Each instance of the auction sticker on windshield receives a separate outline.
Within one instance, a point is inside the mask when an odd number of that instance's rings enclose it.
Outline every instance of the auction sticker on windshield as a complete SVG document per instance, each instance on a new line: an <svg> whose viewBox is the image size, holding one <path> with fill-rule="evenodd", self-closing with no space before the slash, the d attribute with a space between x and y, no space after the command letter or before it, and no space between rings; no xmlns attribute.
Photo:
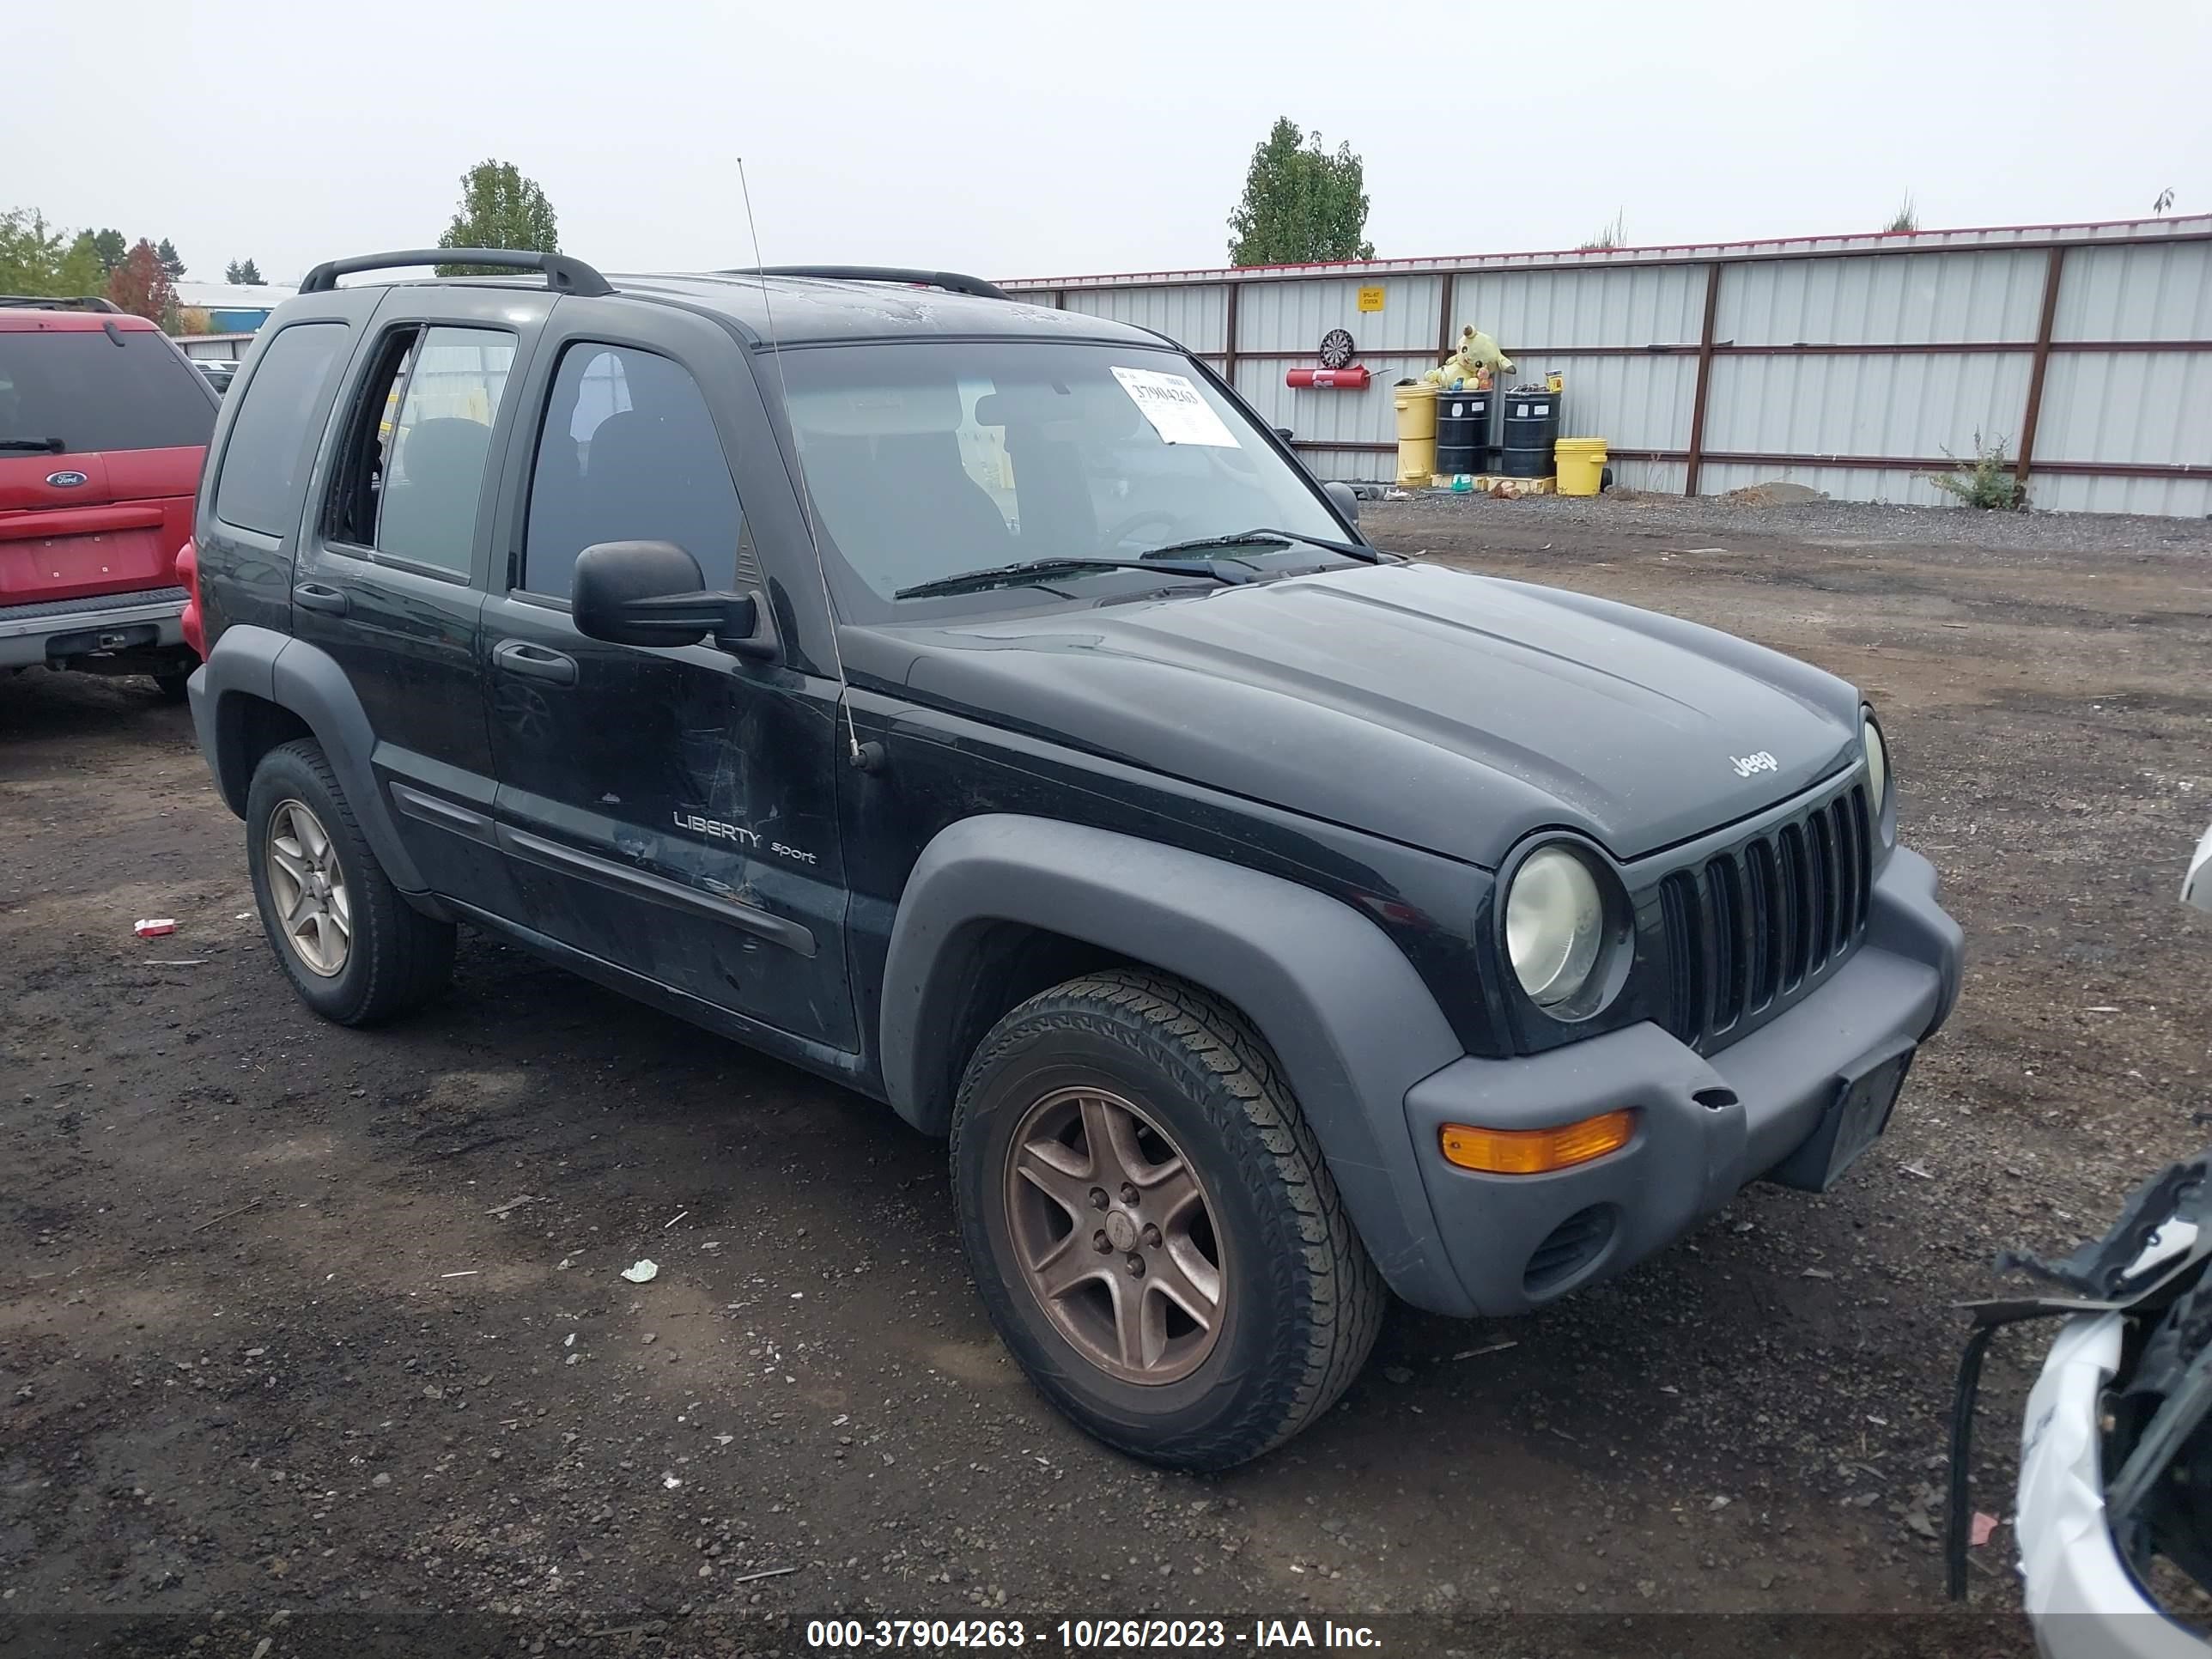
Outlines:
<svg viewBox="0 0 2212 1659"><path fill-rule="evenodd" d="M1111 372L1165 443L1241 448L1237 440L1189 379L1177 374L1115 366Z"/></svg>

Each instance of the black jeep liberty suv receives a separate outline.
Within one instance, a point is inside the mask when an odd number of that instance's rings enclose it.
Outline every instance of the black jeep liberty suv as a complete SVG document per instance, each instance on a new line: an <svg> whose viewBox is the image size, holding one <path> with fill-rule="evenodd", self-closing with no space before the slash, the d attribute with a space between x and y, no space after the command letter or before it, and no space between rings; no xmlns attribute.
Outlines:
<svg viewBox="0 0 2212 1659"><path fill-rule="evenodd" d="M1279 1443L1334 1401L1367 1355L1389 1292L1462 1316L1522 1311L1635 1264L1759 1177L1823 1189L1882 1131L1916 1048L1947 1017L1960 980L1960 940L1926 860L1897 845L1895 790L1876 720L1850 684L1737 638L1597 599L1406 562L1366 544L1348 489L1323 485L1205 364L1148 331L1014 301L953 273L836 268L611 277L566 256L446 249L322 265L265 325L221 413L197 502L188 622L207 659L189 687L200 744L237 814L271 949L309 1007L348 1024L392 1017L441 986L460 921L884 1101L921 1133L947 1138L967 1258L995 1326L1039 1389L1105 1442L1167 1464L1218 1468ZM338 286L337 277L440 261L514 274Z"/></svg>

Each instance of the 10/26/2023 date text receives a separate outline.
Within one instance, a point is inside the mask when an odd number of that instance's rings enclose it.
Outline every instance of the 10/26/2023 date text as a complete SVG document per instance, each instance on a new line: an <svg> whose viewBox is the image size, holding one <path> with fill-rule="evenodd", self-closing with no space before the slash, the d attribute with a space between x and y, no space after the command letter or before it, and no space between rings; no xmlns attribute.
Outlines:
<svg viewBox="0 0 2212 1659"><path fill-rule="evenodd" d="M811 1620L805 1629L808 1646L829 1650L897 1649L943 1652L960 1649L1020 1649L1034 1645L1070 1651L1164 1651L1245 1647L1257 1650L1318 1648L1380 1650L1382 1641L1370 1626L1302 1620L1261 1620L1233 1622L1222 1620L1065 1620L1032 1628L1021 1620L890 1619Z"/></svg>

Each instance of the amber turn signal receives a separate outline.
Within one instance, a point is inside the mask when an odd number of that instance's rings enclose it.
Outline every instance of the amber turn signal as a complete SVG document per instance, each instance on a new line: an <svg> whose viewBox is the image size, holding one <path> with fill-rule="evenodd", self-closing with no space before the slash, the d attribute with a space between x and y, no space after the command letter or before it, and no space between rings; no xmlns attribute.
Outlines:
<svg viewBox="0 0 2212 1659"><path fill-rule="evenodd" d="M1537 1130L1506 1130L1454 1124L1441 1127L1441 1148L1445 1159L1459 1167L1489 1173L1522 1175L1543 1173L1582 1164L1620 1149L1633 1137L1636 1113L1624 1108L1558 1127Z"/></svg>

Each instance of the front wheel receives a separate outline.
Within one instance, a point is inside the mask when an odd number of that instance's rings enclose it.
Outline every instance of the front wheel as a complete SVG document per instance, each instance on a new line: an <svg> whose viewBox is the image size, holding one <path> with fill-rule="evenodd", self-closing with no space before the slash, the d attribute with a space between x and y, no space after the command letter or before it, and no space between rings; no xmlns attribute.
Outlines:
<svg viewBox="0 0 2212 1659"><path fill-rule="evenodd" d="M1340 1397L1370 1351L1388 1297L1346 1215L1314 1137L1261 1040L1233 1010L1193 986L1147 973L1118 970L1073 981L1030 999L1001 1019L970 1062L956 1104L951 1158L967 1260L996 1328L1034 1383L1090 1433L1122 1450L1174 1467L1216 1470L1249 1460L1297 1432Z"/></svg>

